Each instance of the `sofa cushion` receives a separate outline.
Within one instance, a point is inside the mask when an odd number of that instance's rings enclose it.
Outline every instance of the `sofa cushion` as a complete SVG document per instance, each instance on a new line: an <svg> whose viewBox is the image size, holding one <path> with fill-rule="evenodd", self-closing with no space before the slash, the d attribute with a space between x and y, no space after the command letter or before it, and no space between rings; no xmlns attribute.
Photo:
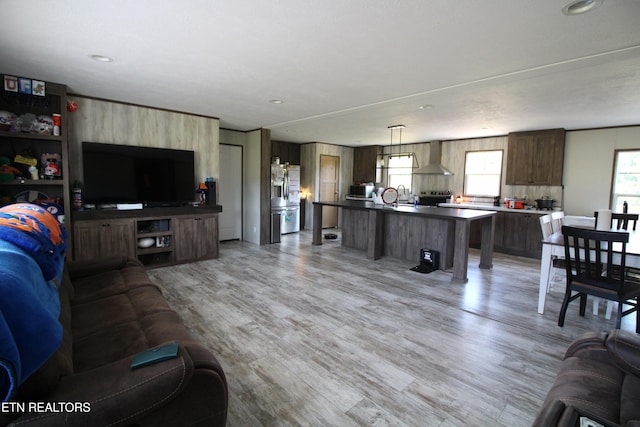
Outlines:
<svg viewBox="0 0 640 427"><path fill-rule="evenodd" d="M105 297L123 293L140 286L155 286L150 280L143 268L134 259L115 264L118 268L102 270L102 264L94 264L93 269L97 270L91 275L91 270L79 272L77 268L73 269L75 274L82 275L73 279L75 292L74 299L74 304L97 300ZM107 260L104 265L113 265L115 260Z"/></svg>
<svg viewBox="0 0 640 427"><path fill-rule="evenodd" d="M177 339L167 332L157 335L154 331L161 325L161 329L172 330L172 324L176 324L183 328L181 320L171 309L156 286L150 285L141 285L122 293L78 304L74 304L72 308L73 313L72 320L73 330L74 366L77 373L125 358L145 349L162 343L172 338ZM162 323L160 314L164 314L170 321ZM150 334L154 335L154 339L149 339Z"/></svg>

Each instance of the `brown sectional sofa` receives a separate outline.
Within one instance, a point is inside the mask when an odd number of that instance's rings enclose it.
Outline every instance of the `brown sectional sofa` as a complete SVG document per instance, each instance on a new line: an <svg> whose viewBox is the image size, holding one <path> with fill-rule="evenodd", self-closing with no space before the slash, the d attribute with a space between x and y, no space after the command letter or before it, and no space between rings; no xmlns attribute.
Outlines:
<svg viewBox="0 0 640 427"><path fill-rule="evenodd" d="M640 336L624 330L614 330L610 332L592 332L584 334L573 342L567 350L559 372L533 424L534 427L565 426L613 426L640 427Z"/></svg>
<svg viewBox="0 0 640 427"><path fill-rule="evenodd" d="M159 290L150 280L142 265L126 258L112 258L87 262L66 264L60 292L61 304L60 320L64 328L62 344L46 363L20 386L14 399L13 410L0 412L0 425L33 426L86 426L90 425L135 426L169 425L174 426L225 426L228 401L226 378L222 368L213 355L193 338L176 312L171 309ZM172 342L179 343L178 357L132 370L130 364L136 353Z"/></svg>

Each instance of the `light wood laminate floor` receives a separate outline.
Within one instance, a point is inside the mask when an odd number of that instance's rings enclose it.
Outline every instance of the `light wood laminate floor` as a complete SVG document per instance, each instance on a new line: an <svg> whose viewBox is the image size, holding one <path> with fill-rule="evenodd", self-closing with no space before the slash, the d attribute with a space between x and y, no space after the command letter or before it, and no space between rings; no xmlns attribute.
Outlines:
<svg viewBox="0 0 640 427"><path fill-rule="evenodd" d="M589 330L611 330L615 320L605 320L603 303L599 317L591 314L591 301L585 318L578 316L578 303L570 304L564 329L557 326L557 317L564 289L560 280L548 296L545 315L537 314L539 261L495 254L493 270L478 269L479 251L471 250L468 284L450 284L451 272L438 271L425 275L408 270L417 263L386 258L373 262L366 259L366 253L341 247L340 239L312 247L310 231L283 236L280 244L261 246L235 241L221 243L219 259L156 269L148 271L195 336L207 345L225 369L230 389L228 426L525 426L530 425L554 379L566 347L577 335ZM622 328L633 331L636 326L632 315L623 320Z"/></svg>

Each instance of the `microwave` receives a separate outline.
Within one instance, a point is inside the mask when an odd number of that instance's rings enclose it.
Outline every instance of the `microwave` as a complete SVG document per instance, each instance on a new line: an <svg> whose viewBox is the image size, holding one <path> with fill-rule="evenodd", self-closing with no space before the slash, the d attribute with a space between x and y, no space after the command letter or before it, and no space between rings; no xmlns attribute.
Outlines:
<svg viewBox="0 0 640 427"><path fill-rule="evenodd" d="M363 184L361 185L351 185L349 191L349 196L356 196L364 198L371 198L374 190L374 184Z"/></svg>

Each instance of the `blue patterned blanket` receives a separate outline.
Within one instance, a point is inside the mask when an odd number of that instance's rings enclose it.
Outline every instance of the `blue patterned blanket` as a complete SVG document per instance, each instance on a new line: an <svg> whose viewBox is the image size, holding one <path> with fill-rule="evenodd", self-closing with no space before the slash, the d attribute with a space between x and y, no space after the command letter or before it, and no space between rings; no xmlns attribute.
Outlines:
<svg viewBox="0 0 640 427"><path fill-rule="evenodd" d="M61 279L66 248L66 232L53 216L41 207L30 204L15 204L0 208L0 395L3 401L9 400L15 393L19 385L42 365L60 345L62 340L62 327L59 322L60 306L58 287Z"/></svg>

